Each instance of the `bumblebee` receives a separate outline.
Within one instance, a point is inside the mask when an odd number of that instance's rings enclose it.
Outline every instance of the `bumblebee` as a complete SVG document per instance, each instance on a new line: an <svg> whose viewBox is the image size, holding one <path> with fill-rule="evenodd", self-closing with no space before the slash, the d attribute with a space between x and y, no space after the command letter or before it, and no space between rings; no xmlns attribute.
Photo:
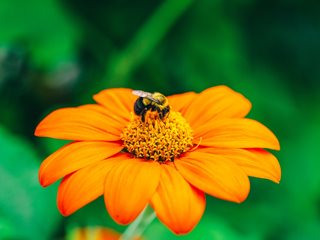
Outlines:
<svg viewBox="0 0 320 240"><path fill-rule="evenodd" d="M132 93L137 96L139 96L139 98L135 101L134 106L134 111L137 116L141 116L142 123L143 122L145 122L145 116L148 111L153 111L151 112L157 111L161 120L168 116L169 112L170 112L170 108L168 100L164 95L158 92L151 93L142 91L140 90L134 90Z"/></svg>

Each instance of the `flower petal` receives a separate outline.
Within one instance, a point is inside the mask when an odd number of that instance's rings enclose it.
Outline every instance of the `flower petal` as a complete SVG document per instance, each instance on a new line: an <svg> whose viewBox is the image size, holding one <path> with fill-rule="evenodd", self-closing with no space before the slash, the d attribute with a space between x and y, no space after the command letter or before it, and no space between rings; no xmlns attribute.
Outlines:
<svg viewBox="0 0 320 240"><path fill-rule="evenodd" d="M128 156L121 154L121 155L114 157L108 159L95 164L95 163L90 165L75 172L65 177L60 184L58 191L58 198L57 196L58 207L62 215L67 216L71 214L79 209L97 198L103 194L104 187L104 183L106 175L116 164L124 159L128 158Z"/></svg>
<svg viewBox="0 0 320 240"><path fill-rule="evenodd" d="M65 239L80 240L119 240L121 236L120 233L119 233L112 229L104 227L98 227L89 226L87 227L80 227L72 228L72 230L68 232L68 237ZM135 239L139 240L139 238Z"/></svg>
<svg viewBox="0 0 320 240"><path fill-rule="evenodd" d="M236 92L226 86L218 86L207 89L199 94L192 102L187 110L184 115L194 129L202 125L215 119L228 118L240 118L246 116L249 112L251 108L251 104L249 100L239 93Z"/></svg>
<svg viewBox="0 0 320 240"><path fill-rule="evenodd" d="M185 234L192 230L200 220L203 214L205 207L205 197L204 193L190 185L176 170L172 165L161 164L162 169L159 186L156 193L152 197L151 203L159 219L175 233L178 234Z"/></svg>
<svg viewBox="0 0 320 240"><path fill-rule="evenodd" d="M168 96L169 105L172 107L173 111L177 111L182 113L183 114L184 114L186 110L187 110L191 103L197 95L196 93L192 92L187 92L185 93Z"/></svg>
<svg viewBox="0 0 320 240"><path fill-rule="evenodd" d="M67 108L59 109L51 113L40 122L36 129L35 134L37 136L49 137L54 138L70 140L100 140L113 141L120 140L120 135L124 126L126 126L113 119L97 111L90 109L81 108L81 107L79 108Z"/></svg>
<svg viewBox="0 0 320 240"><path fill-rule="evenodd" d="M42 186L45 187L51 184L61 178L79 169L87 166L91 164L105 159L121 151L122 147L120 143L104 142L92 142L86 141L84 142L74 142L63 147L52 154L43 161L40 167L39 174L39 180Z"/></svg>
<svg viewBox="0 0 320 240"><path fill-rule="evenodd" d="M116 121L120 123L120 124L124 126L128 124L128 120L124 119L120 116L113 113L109 111L103 106L96 104L87 104L85 105L79 106L79 108L87 109L89 110L96 111L106 116L108 119L111 118Z"/></svg>
<svg viewBox="0 0 320 240"><path fill-rule="evenodd" d="M134 220L145 207L156 190L159 183L160 171L160 164L152 161L146 161L135 159L129 159L126 161L121 162L114 167L113 170L108 173L105 180L104 196L106 207L111 217L119 224L128 224Z"/></svg>
<svg viewBox="0 0 320 240"><path fill-rule="evenodd" d="M249 180L246 174L235 163L224 161L223 157L219 156L212 157L211 154L195 151L185 155L183 158L178 159L175 163L178 170L185 179L191 184L201 190L215 197L222 199L239 203L243 201L247 198L250 188Z"/></svg>
<svg viewBox="0 0 320 240"><path fill-rule="evenodd" d="M132 112L133 111L134 103L138 96L134 96L131 89L123 88L115 88L113 89L107 89L100 92L93 97L95 101L105 107L107 111L128 121L130 120L130 112Z"/></svg>
<svg viewBox="0 0 320 240"><path fill-rule="evenodd" d="M275 135L266 127L260 123L254 120L250 119L223 119L219 120L216 120L194 130L194 142L204 146L227 148L267 148L277 150L281 149L280 148L279 142Z"/></svg>
<svg viewBox="0 0 320 240"><path fill-rule="evenodd" d="M245 173L250 176L261 178L268 179L277 183L279 183L281 176L281 169L278 161L276 157L272 154L262 149L232 149L210 148L204 148L196 150L202 152L207 152L211 154L213 159L220 156L224 158L224 161L229 161L233 162L242 168Z"/></svg>

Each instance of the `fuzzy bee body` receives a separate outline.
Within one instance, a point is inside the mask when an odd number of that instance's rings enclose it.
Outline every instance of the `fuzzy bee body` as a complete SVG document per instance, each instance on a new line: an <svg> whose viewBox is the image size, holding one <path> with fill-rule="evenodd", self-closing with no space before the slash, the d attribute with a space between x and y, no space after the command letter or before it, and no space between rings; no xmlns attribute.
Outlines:
<svg viewBox="0 0 320 240"><path fill-rule="evenodd" d="M170 110L170 108L168 100L163 94L157 92L153 93L146 92L139 90L135 90L134 89L133 94L140 97L135 101L134 106L134 111L136 115L141 116L142 123L143 122L145 122L145 116L148 111L154 112L157 111L159 115L159 118L162 120L169 114Z"/></svg>

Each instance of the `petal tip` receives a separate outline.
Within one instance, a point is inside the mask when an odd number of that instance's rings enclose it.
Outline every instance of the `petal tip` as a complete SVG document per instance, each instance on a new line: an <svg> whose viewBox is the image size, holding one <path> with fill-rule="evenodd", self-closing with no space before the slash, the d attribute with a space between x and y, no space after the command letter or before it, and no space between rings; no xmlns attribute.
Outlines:
<svg viewBox="0 0 320 240"><path fill-rule="evenodd" d="M42 187L46 187L52 184L53 182L54 181L50 181L50 176L52 175L48 174L47 174L46 170L46 166L48 165L44 164L47 162L45 160L40 166L38 174L38 178L39 182Z"/></svg>
<svg viewBox="0 0 320 240"><path fill-rule="evenodd" d="M134 219L121 218L121 216L114 216L110 215L115 222L120 225L127 225L131 223Z"/></svg>
<svg viewBox="0 0 320 240"><path fill-rule="evenodd" d="M228 199L223 199L221 200L225 200L233 202L239 204L243 203L248 197L250 190L250 189L247 191L239 191L238 193L234 193L233 197L231 197Z"/></svg>
<svg viewBox="0 0 320 240"><path fill-rule="evenodd" d="M234 195L235 199L234 197L234 202L238 203L239 204L243 202L248 198L250 191L250 182L248 176L247 178L247 182L242 184L245 184L243 185L239 188L237 192L233 193L236 195Z"/></svg>
<svg viewBox="0 0 320 240"><path fill-rule="evenodd" d="M172 230L174 234L179 235L185 235L191 232L195 227L196 226L191 226L193 227L178 229L173 229L172 227L171 231Z"/></svg>
<svg viewBox="0 0 320 240"><path fill-rule="evenodd" d="M39 181L40 185L44 188L48 186L49 185L50 185L47 181L46 182L44 178L40 178L39 176Z"/></svg>
<svg viewBox="0 0 320 240"><path fill-rule="evenodd" d="M281 169L278 175L277 173L277 176L273 179L272 180L274 183L279 184L280 184L281 178Z"/></svg>
<svg viewBox="0 0 320 240"><path fill-rule="evenodd" d="M65 203L64 200L61 196L60 197L58 192L57 202L57 206L59 211L62 216L66 217L72 214L75 210L72 210L70 207L68 208Z"/></svg>
<svg viewBox="0 0 320 240"><path fill-rule="evenodd" d="M247 198L249 194L249 191L247 194L240 196L237 197L237 199L236 203L240 203L239 204L245 201Z"/></svg>
<svg viewBox="0 0 320 240"><path fill-rule="evenodd" d="M35 136L40 137L42 136L42 127L41 129L42 125L42 122L40 122L36 127L34 133Z"/></svg>
<svg viewBox="0 0 320 240"><path fill-rule="evenodd" d="M62 216L66 217L72 214L70 213L72 212L69 212L65 209L62 207L58 207L59 211Z"/></svg>
<svg viewBox="0 0 320 240"><path fill-rule="evenodd" d="M272 144L273 144L272 148L269 148L277 151L280 151L281 148L279 140L275 134L270 130L269 130L271 134L273 142L272 140Z"/></svg>
<svg viewBox="0 0 320 240"><path fill-rule="evenodd" d="M34 132L35 137L36 136L39 136L39 133L38 126L37 126Z"/></svg>
<svg viewBox="0 0 320 240"><path fill-rule="evenodd" d="M44 187L48 187L46 186L50 185L46 179L46 178L42 172L41 170L41 166L38 174L38 180L41 186Z"/></svg>
<svg viewBox="0 0 320 240"><path fill-rule="evenodd" d="M269 131L269 138L268 136L271 145L270 147L266 147L277 151L281 150L280 149L280 144L279 140L276 135L275 135L273 131L272 131L267 127L263 125L266 129L267 130ZM260 124L262 125L261 122Z"/></svg>

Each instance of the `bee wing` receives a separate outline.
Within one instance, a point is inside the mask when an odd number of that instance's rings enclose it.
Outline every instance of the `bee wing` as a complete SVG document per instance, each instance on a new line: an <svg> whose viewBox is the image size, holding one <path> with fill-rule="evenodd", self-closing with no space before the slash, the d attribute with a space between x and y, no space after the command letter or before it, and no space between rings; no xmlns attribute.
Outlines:
<svg viewBox="0 0 320 240"><path fill-rule="evenodd" d="M151 97L152 99L152 93L141 91L143 90L134 90L133 89L132 94L140 97Z"/></svg>
<svg viewBox="0 0 320 240"><path fill-rule="evenodd" d="M145 92L141 90L134 90L133 89L132 94L140 97L146 98L150 100L159 104L160 104L160 101L159 100L154 98L152 93L148 92Z"/></svg>

